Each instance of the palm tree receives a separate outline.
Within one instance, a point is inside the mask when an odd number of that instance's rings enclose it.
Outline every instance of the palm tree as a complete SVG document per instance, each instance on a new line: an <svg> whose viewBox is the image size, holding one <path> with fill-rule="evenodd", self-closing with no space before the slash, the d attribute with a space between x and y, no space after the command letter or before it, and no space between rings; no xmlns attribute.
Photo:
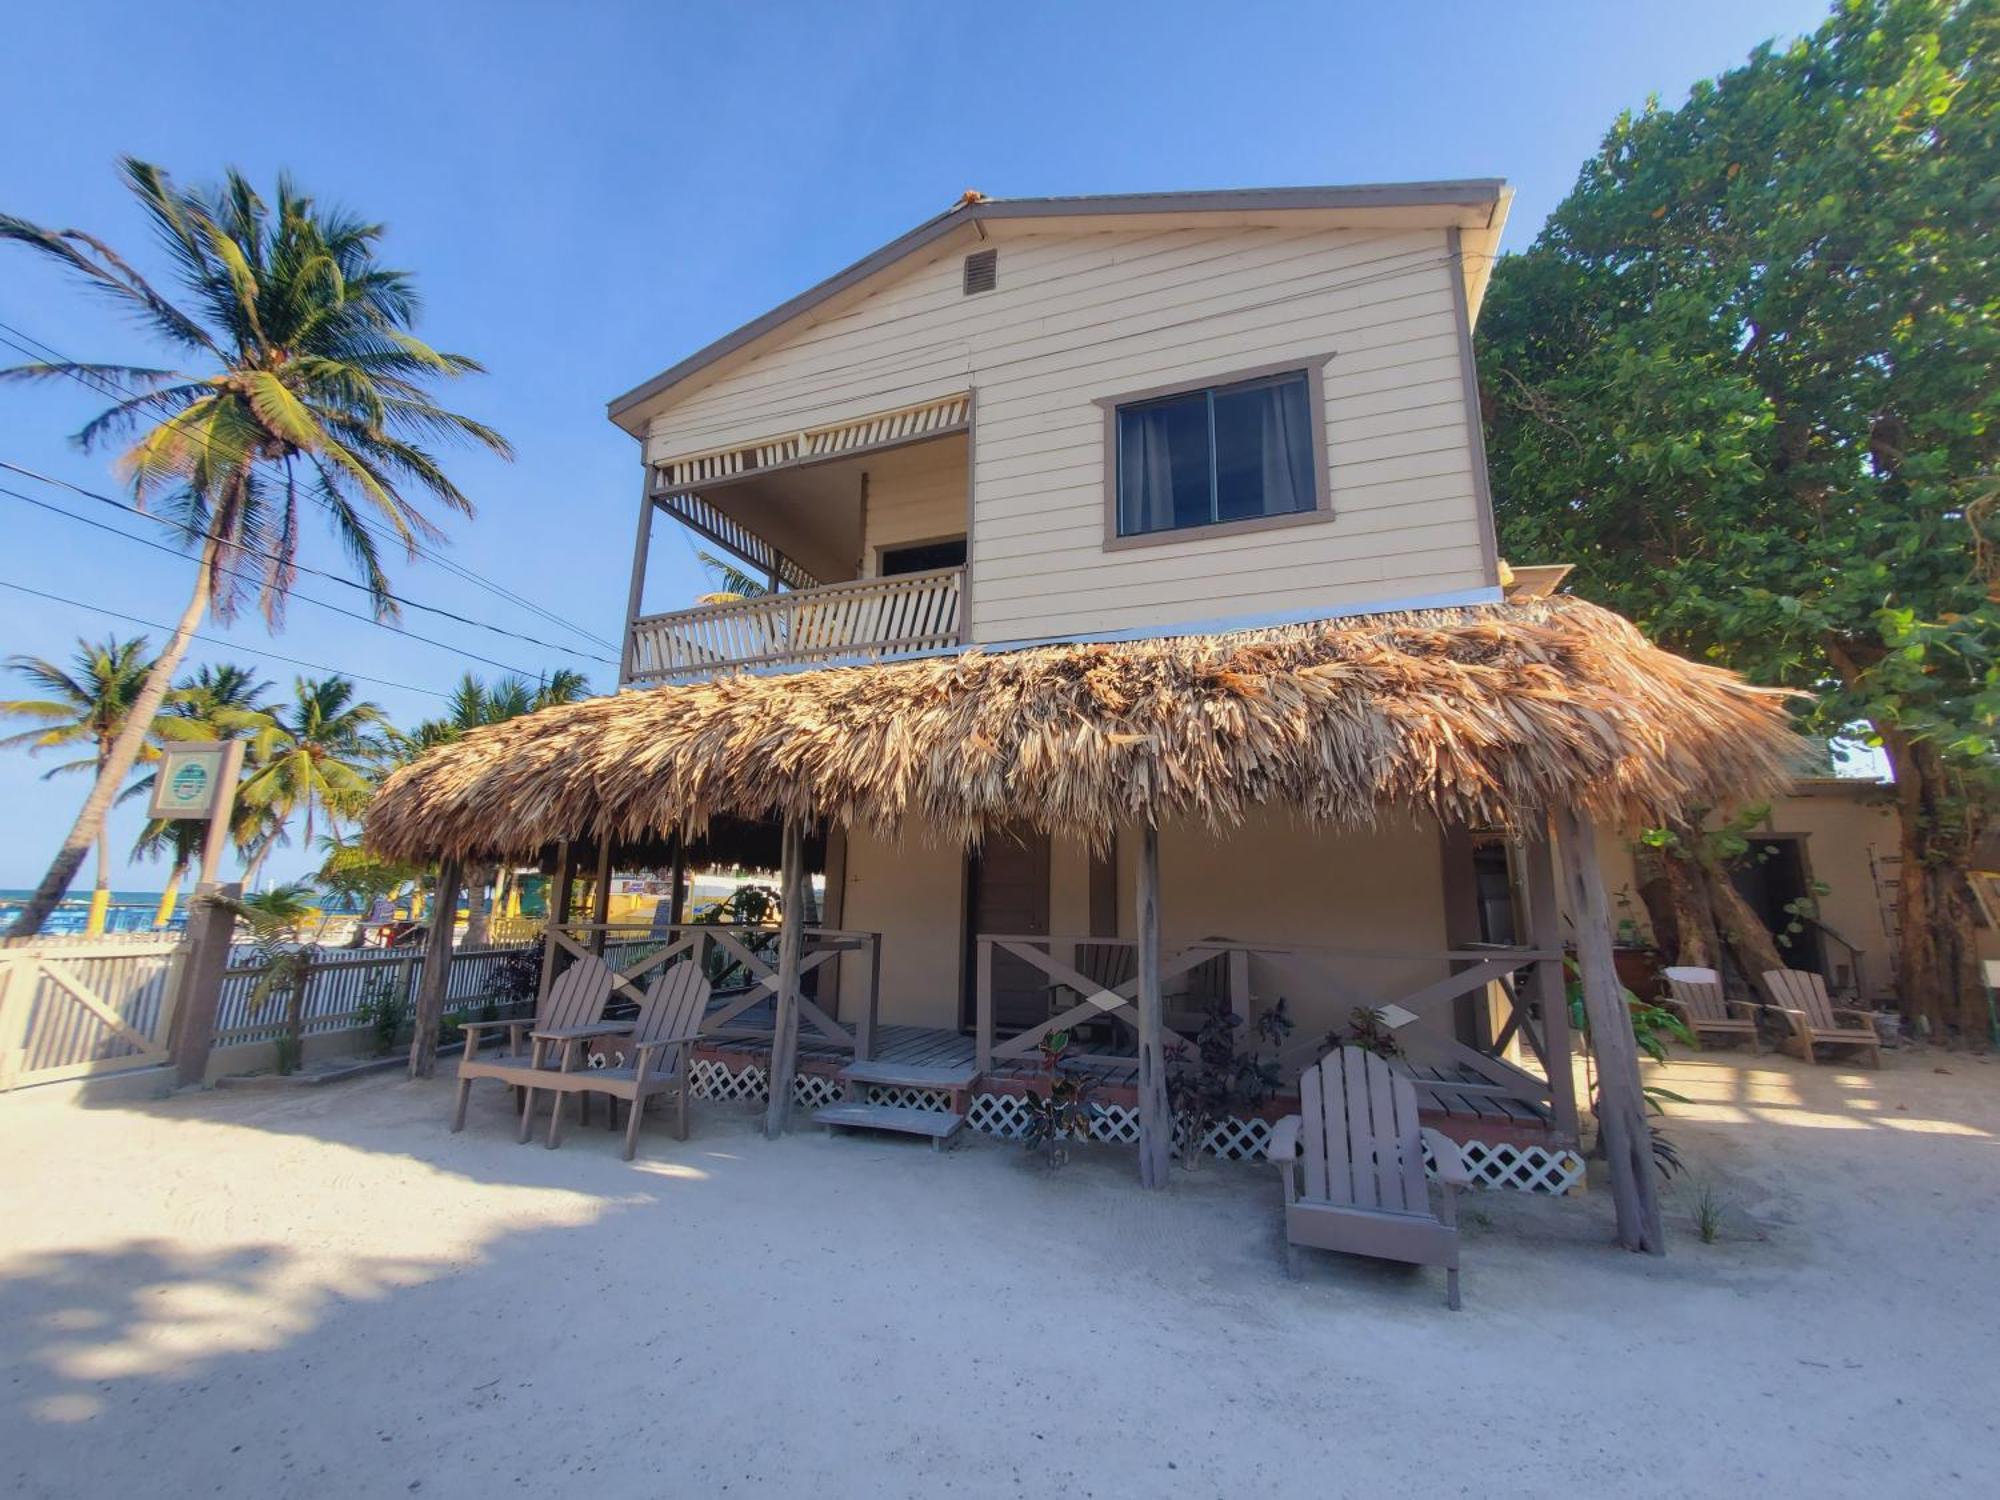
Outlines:
<svg viewBox="0 0 2000 1500"><path fill-rule="evenodd" d="M238 738L269 725L271 710L263 700L273 684L258 678L254 670L232 663L204 665L175 688L165 718L186 725L188 737L222 741ZM182 881L200 859L206 826L202 821L185 819L149 819L134 845L133 858L171 857L172 864L153 923L155 929L167 927L173 917ZM231 836L240 849L253 839L258 830L257 814L237 803L232 819ZM156 772L135 785L132 792L150 791Z"/></svg>
<svg viewBox="0 0 2000 1500"><path fill-rule="evenodd" d="M717 594L703 597L713 599L723 596L742 598L764 597L775 591L769 581L749 572L739 564L719 557L705 550L697 549L695 553L696 560L710 572L712 579L717 585Z"/></svg>
<svg viewBox="0 0 2000 1500"><path fill-rule="evenodd" d="M489 686L472 673L465 674L451 696L449 712L440 719L424 721L408 732L390 731L390 764L405 765L430 748L455 741L472 730L558 705L575 702L589 696L589 680L583 672L560 668L536 684L518 676L502 677ZM504 867L494 864L468 871L468 903L467 946L480 946L487 938L492 907L504 899Z"/></svg>
<svg viewBox="0 0 2000 1500"><path fill-rule="evenodd" d="M269 623L277 625L293 579L305 508L323 512L375 599L378 617L395 614L375 528L414 555L419 542L443 535L404 492L413 489L468 517L474 508L423 444L437 439L464 440L511 457L506 441L485 425L436 404L430 385L481 369L466 356L440 352L412 334L419 304L410 277L375 258L384 227L315 203L282 175L270 205L234 170L213 190L179 188L156 166L125 157L120 170L162 246L182 298L172 302L103 241L77 230L52 230L0 213L0 235L50 258L129 311L177 354L175 368L56 362L0 370L0 379L78 378L129 392L76 434L87 451L133 436L118 461L139 506L161 496L199 563L188 604L136 700L126 732L114 742L72 830L11 933L34 934L69 886L164 701L192 633L210 608L226 618L253 587Z"/></svg>
<svg viewBox="0 0 2000 1500"><path fill-rule="evenodd" d="M143 636L121 641L111 637L98 644L80 640L69 670L42 658L16 655L7 664L49 697L0 701L0 716L37 720L40 726L0 740L0 747L28 747L32 752L64 746L89 745L90 754L55 767L43 777L89 770L102 778L116 746L129 725L134 728L139 743L134 755L156 756L147 741L157 734L156 724L136 717L154 662L147 657L148 641ZM88 932L102 932L109 896L107 805L86 832L99 851Z"/></svg>
<svg viewBox="0 0 2000 1500"><path fill-rule="evenodd" d="M383 739L376 731L387 720L377 704L355 700L355 683L343 677L333 676L318 680L296 679L293 702L270 712L268 725L252 734L250 747L255 766L242 783L238 796L248 811L265 815L269 832L258 845L245 879L252 884L263 861L296 814L304 813L304 839L311 844L316 818L325 817L336 836L343 820L358 816L372 793L371 767L381 754Z"/></svg>

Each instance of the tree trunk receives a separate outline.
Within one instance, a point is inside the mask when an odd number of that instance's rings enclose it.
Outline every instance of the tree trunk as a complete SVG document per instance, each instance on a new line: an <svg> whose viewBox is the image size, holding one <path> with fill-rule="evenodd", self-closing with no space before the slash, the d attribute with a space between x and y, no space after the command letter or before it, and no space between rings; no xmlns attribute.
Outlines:
<svg viewBox="0 0 2000 1500"><path fill-rule="evenodd" d="M1986 813L1981 803L1957 784L1933 746L1887 729L1882 738L1894 772L1900 821L1901 851L1897 895L1897 986L1905 1019L1923 1021L1932 1036L1984 1052L1990 1045L1990 1025L1977 948L1976 919L1967 873Z"/></svg>
<svg viewBox="0 0 2000 1500"><path fill-rule="evenodd" d="M246 892L251 894L255 893L262 866L276 844L276 830L272 835L261 842L249 858L244 869L241 882Z"/></svg>
<svg viewBox="0 0 2000 1500"><path fill-rule="evenodd" d="M467 905L468 915L465 943L466 948L486 947L488 941L491 910L488 882L498 880L497 867L488 865L473 867L467 885Z"/></svg>
<svg viewBox="0 0 2000 1500"><path fill-rule="evenodd" d="M189 867L189 861L185 858L176 858L158 905L153 925L157 929L166 928L171 922L177 905L179 889Z"/></svg>
<svg viewBox="0 0 2000 1500"><path fill-rule="evenodd" d="M206 540L199 560L195 587L166 646L154 664L107 759L100 765L93 787L49 869L7 934L16 938L36 935L68 890L96 834L139 755L186 651L193 633L208 608L217 543L213 535Z"/></svg>
<svg viewBox="0 0 2000 1500"><path fill-rule="evenodd" d="M1757 979L1766 971L1788 967L1764 923L1736 889L1728 870L1702 855L1706 835L1692 823L1677 822L1669 828L1675 841L1667 848L1642 847L1634 857L1638 889L1661 952L1674 964L1723 970L1732 962L1751 996L1761 998Z"/></svg>
<svg viewBox="0 0 2000 1500"><path fill-rule="evenodd" d="M100 936L105 932L110 895L109 872L109 831L108 817L99 824L96 841L95 881L86 930L88 936Z"/></svg>

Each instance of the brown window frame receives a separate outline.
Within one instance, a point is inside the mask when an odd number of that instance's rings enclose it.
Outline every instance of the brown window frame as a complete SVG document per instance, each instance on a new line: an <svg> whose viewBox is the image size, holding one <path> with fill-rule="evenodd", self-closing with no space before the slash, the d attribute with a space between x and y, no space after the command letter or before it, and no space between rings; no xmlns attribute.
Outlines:
<svg viewBox="0 0 2000 1500"><path fill-rule="evenodd" d="M1324 371L1335 355L1329 353L1286 359L1149 388L1093 398L1103 412L1104 551L1193 541L1333 520L1331 458L1326 422ZM1306 378L1311 431L1318 461L1312 467L1315 489L1312 509L1124 535L1119 532L1118 495L1118 415L1123 407L1262 379L1302 373Z"/></svg>

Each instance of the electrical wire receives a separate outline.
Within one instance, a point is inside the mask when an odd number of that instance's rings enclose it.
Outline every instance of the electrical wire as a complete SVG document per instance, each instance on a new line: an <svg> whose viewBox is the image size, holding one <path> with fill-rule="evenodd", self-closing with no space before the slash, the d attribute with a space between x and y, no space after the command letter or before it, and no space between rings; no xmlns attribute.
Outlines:
<svg viewBox="0 0 2000 1500"><path fill-rule="evenodd" d="M620 663L610 658L559 646L440 607L389 592L384 596L401 605L580 659L615 666ZM46 484L63 488L173 530L180 530L172 521L141 511L110 496L20 466L0 458L0 467ZM183 557L184 552L113 527L107 526L14 489L0 485L0 493L38 507L108 531L147 546ZM290 566L296 571L325 579L373 596L368 586L325 570L294 562ZM237 547L240 552L267 560L283 561L280 555L263 548ZM370 621L403 634L415 634L381 621ZM254 576L232 571L231 575L258 583Z"/></svg>
<svg viewBox="0 0 2000 1500"><path fill-rule="evenodd" d="M335 674L388 687L448 700L453 696L446 692L385 679L284 655L241 643L190 632L187 639L218 647L264 657L291 665L319 672ZM0 586L47 601L73 606L149 629L174 634L175 627L148 620L100 605L43 591L5 579L0 579Z"/></svg>
<svg viewBox="0 0 2000 1500"><path fill-rule="evenodd" d="M532 679L546 677L544 673L528 671L472 652L451 643L424 636L396 625L293 590L288 593L289 600L305 603L452 653L456 656L500 669L514 675ZM185 558L185 552L47 503L0 485L0 492L45 510L175 557ZM216 570L225 576L254 583L259 581L256 575L225 567Z"/></svg>

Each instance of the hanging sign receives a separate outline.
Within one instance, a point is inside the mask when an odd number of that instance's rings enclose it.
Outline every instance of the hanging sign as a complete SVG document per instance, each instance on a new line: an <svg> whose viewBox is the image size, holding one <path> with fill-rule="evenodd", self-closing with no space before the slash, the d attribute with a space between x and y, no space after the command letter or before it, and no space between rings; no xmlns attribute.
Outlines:
<svg viewBox="0 0 2000 1500"><path fill-rule="evenodd" d="M222 743L188 743L163 748L156 770L148 816L159 820L207 818L212 814L221 785L225 751Z"/></svg>

